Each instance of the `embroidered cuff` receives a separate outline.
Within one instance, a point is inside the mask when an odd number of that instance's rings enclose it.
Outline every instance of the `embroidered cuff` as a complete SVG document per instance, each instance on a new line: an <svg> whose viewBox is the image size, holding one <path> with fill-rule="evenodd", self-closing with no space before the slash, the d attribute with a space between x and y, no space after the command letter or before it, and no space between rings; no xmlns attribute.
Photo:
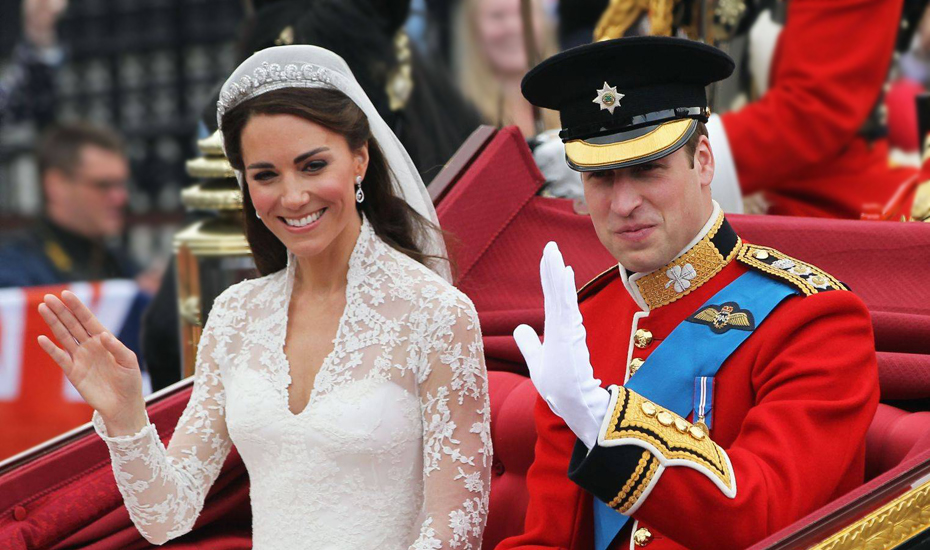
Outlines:
<svg viewBox="0 0 930 550"><path fill-rule="evenodd" d="M598 444L589 452L580 442L576 444L569 468L570 479L621 513L629 515L635 512L646 498L667 466L685 466L697 470L709 478L729 499L736 496L735 476L729 459L724 450L711 440L702 429L688 422L676 414L653 403L636 393L619 386L611 386L610 412L604 420L598 438Z"/></svg>
<svg viewBox="0 0 930 550"><path fill-rule="evenodd" d="M632 513L643 498L644 493L651 488L661 469L660 461L649 451L633 445L621 447L604 448L599 445L590 451L579 440L576 444L571 460L568 474L570 479L587 491L606 503L618 512L628 515Z"/></svg>
<svg viewBox="0 0 930 550"><path fill-rule="evenodd" d="M97 411L94 411L92 418L92 423L96 432L108 445L120 448L137 445L142 440L150 435L158 439L158 435L154 427L150 422L146 411L145 413L146 423L137 433L131 435L119 436L110 436L103 420Z"/></svg>

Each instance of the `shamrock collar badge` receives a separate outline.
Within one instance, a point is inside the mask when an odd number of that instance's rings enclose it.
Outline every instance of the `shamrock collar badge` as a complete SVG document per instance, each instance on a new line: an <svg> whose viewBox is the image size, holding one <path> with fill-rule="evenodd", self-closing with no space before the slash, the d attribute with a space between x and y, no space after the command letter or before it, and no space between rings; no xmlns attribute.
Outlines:
<svg viewBox="0 0 930 550"><path fill-rule="evenodd" d="M682 293L691 286L691 282L697 275L696 270L690 262L682 266L677 264L666 271L666 275L669 279L664 288L674 285L674 290L678 293Z"/></svg>
<svg viewBox="0 0 930 550"><path fill-rule="evenodd" d="M602 89L597 90L597 96L592 102L599 105L601 110L608 110L612 116L615 108L619 106L619 100L623 98L625 94L618 93L616 87L611 87L605 81Z"/></svg>

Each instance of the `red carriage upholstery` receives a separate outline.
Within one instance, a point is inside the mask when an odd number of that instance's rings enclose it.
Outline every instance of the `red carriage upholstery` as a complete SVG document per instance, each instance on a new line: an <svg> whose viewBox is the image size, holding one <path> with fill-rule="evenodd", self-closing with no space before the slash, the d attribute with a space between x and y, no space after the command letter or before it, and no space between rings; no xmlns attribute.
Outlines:
<svg viewBox="0 0 930 550"><path fill-rule="evenodd" d="M893 468L905 460L930 449L930 412L924 411L910 413L885 404L880 404L867 435L866 480L871 479Z"/></svg>
<svg viewBox="0 0 930 550"><path fill-rule="evenodd" d="M570 201L536 196L543 181L518 130L500 130L457 177L437 207L442 226L458 238L451 248L456 259L460 287L473 299L479 311L489 369L494 455L490 512L484 546L490 550L502 539L521 530L527 501L525 474L532 461L535 436L532 413L536 395L510 333L522 321L541 331L543 318L537 264L545 242L556 239L581 284L614 263L599 244L587 217L576 214ZM732 216L733 225L747 240L764 243L818 265L845 281L864 299L872 313L879 358L883 401L930 398L930 286L925 282L926 253L930 248L930 226L923 224L836 221L795 218ZM0 542L12 541L11 548L66 548L122 549L148 546L131 525L114 484L105 446L95 435L89 433L62 447L0 475ZM233 454L212 491L194 532L165 546L173 548L235 549L249 547L250 520L247 478L240 460ZM930 412L910 413L882 404L868 435L868 472L869 478L930 447ZM167 441L190 393L187 385L150 406L150 415Z"/></svg>
<svg viewBox="0 0 930 550"><path fill-rule="evenodd" d="M95 434L87 430L85 435L11 470L0 473L0 548L15 550L89 548L99 550L126 550L151 547L132 525L115 484L106 447ZM251 548L251 518L248 495L248 484L244 466L234 450L207 498L207 503L193 533L167 544L172 548L226 550ZM149 415L163 441L168 441L190 395L190 383L181 383L182 387L148 408Z"/></svg>
<svg viewBox="0 0 930 550"><path fill-rule="evenodd" d="M508 536L518 533L522 530L525 514L529 499L525 481L526 474L533 461L536 433L531 412L535 404L537 394L530 380L525 376L504 371L489 371L492 418L492 440L494 447L494 457L492 469L491 498L488 521L484 537L484 548L493 549L496 544Z"/></svg>

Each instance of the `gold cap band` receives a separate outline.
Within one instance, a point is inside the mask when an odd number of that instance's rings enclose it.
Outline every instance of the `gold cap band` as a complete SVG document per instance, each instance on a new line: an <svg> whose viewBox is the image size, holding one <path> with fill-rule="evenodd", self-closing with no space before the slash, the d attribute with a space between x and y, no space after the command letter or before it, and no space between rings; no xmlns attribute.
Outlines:
<svg viewBox="0 0 930 550"><path fill-rule="evenodd" d="M604 144L591 143L583 140L572 140L565 143L566 158L573 167L583 171L599 169L618 168L661 157L672 152L683 144L684 140L690 136L693 127L698 123L692 119L682 119L664 123L645 134L627 140Z"/></svg>

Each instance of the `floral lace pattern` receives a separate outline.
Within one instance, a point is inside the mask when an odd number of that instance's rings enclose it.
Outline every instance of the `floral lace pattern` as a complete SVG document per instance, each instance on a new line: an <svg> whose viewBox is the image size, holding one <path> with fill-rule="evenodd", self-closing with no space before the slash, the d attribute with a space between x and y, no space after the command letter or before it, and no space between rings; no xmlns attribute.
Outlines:
<svg viewBox="0 0 930 550"><path fill-rule="evenodd" d="M231 287L216 300L200 342L193 393L166 451L151 423L133 436L109 437L101 419L95 414L94 426L108 444L117 483L134 524L147 539L157 544L190 531L202 507L204 498L234 442L250 474L254 549L479 549L488 509L491 451L486 371L478 318L471 301L430 270L384 244L365 220L349 264L345 306L332 351L319 369L306 409L294 415L287 406L291 371L284 351L288 309L296 261L280 272Z"/></svg>

